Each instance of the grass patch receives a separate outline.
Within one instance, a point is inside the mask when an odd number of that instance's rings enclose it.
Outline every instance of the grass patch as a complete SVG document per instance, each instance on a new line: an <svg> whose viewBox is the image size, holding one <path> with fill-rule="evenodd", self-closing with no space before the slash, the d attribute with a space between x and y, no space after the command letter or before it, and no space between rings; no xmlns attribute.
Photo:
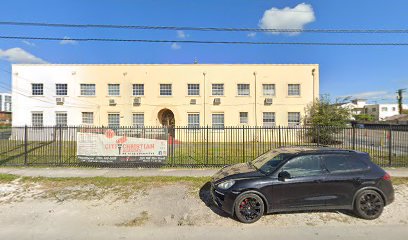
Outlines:
<svg viewBox="0 0 408 240"><path fill-rule="evenodd" d="M139 214L141 215L129 221L118 224L116 224L116 226L123 227L135 227L144 225L149 219L149 215L147 211L144 211Z"/></svg>
<svg viewBox="0 0 408 240"><path fill-rule="evenodd" d="M8 183L15 180L15 179L19 178L18 176L10 174L0 174L0 183Z"/></svg>

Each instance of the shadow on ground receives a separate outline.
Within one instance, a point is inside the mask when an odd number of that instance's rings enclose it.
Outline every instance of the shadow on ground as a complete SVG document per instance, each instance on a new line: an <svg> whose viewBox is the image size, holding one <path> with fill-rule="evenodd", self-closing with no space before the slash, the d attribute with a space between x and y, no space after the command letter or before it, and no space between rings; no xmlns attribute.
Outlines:
<svg viewBox="0 0 408 240"><path fill-rule="evenodd" d="M199 196L200 198L206 205L208 207L215 213L220 216L226 218L231 217L230 215L223 211L215 205L211 197L210 188L211 190L211 184L210 182L206 182L200 189L199 192Z"/></svg>

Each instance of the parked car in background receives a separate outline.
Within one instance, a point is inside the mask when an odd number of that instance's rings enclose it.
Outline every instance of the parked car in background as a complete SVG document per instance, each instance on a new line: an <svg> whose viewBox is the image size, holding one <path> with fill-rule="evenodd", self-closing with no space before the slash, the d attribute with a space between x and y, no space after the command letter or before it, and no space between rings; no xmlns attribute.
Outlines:
<svg viewBox="0 0 408 240"><path fill-rule="evenodd" d="M295 148L281 148L270 151L249 162L224 167L213 176L211 184L211 195L216 205L242 222L251 223L260 219L263 214L279 212L313 210L353 210L356 215L364 219L376 219L381 215L383 208L394 200L394 192L390 175L371 161L369 154L356 151L327 148L293 147Z"/></svg>

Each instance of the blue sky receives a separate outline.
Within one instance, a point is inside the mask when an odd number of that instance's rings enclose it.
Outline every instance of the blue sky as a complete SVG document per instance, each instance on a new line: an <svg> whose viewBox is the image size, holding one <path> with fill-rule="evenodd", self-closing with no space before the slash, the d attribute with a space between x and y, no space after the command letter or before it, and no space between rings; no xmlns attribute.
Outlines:
<svg viewBox="0 0 408 240"><path fill-rule="evenodd" d="M377 102L395 102L395 92L397 88L408 88L408 46L402 47L280 46L222 45L204 45L160 43L139 43L67 42L6 40L0 40L0 70L11 70L9 62L44 61L51 63L192 63L196 57L200 63L320 63L321 94L329 94L333 98L344 96L364 97ZM299 26L308 29L408 29L408 1L400 0L388 1L380 0L366 1L344 0L318 0L312 1L276 0L211 0L201 1L181 0L177 1L161 0L150 1L134 0L65 1L45 0L5 0L0 2L1 10L0 21L13 21L104 24L145 25L258 28L266 10L272 9L294 8L300 4L311 8L313 17L308 19L300 19L304 24ZM204 32L186 31L182 33L174 31L139 31L103 29L79 29L0 26L0 35L23 35L57 37L98 37L121 38L199 40L262 41L366 42L408 42L408 34L377 35L369 34L318 34L304 33L296 35L258 33L254 36L248 36L248 32ZM9 91L10 81L10 74L0 71L0 91ZM268 24L284 24L279 26L292 23L274 18ZM292 13L305 14L306 11L292 10Z"/></svg>

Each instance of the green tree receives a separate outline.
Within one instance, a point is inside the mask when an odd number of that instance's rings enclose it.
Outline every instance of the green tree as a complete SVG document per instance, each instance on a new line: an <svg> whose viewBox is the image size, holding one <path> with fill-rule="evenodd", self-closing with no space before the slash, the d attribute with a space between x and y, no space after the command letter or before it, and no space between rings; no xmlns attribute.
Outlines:
<svg viewBox="0 0 408 240"><path fill-rule="evenodd" d="M308 127L306 132L307 136L311 138L311 141L315 143L326 144L332 144L336 143L335 134L339 133L350 122L351 111L347 108L343 108L339 106L338 101L333 104L327 96L316 100L306 108L306 116L304 120L305 125Z"/></svg>
<svg viewBox="0 0 408 240"><path fill-rule="evenodd" d="M374 116L367 114L357 114L352 117L354 117L356 121L369 122L373 122L375 120L374 117Z"/></svg>

